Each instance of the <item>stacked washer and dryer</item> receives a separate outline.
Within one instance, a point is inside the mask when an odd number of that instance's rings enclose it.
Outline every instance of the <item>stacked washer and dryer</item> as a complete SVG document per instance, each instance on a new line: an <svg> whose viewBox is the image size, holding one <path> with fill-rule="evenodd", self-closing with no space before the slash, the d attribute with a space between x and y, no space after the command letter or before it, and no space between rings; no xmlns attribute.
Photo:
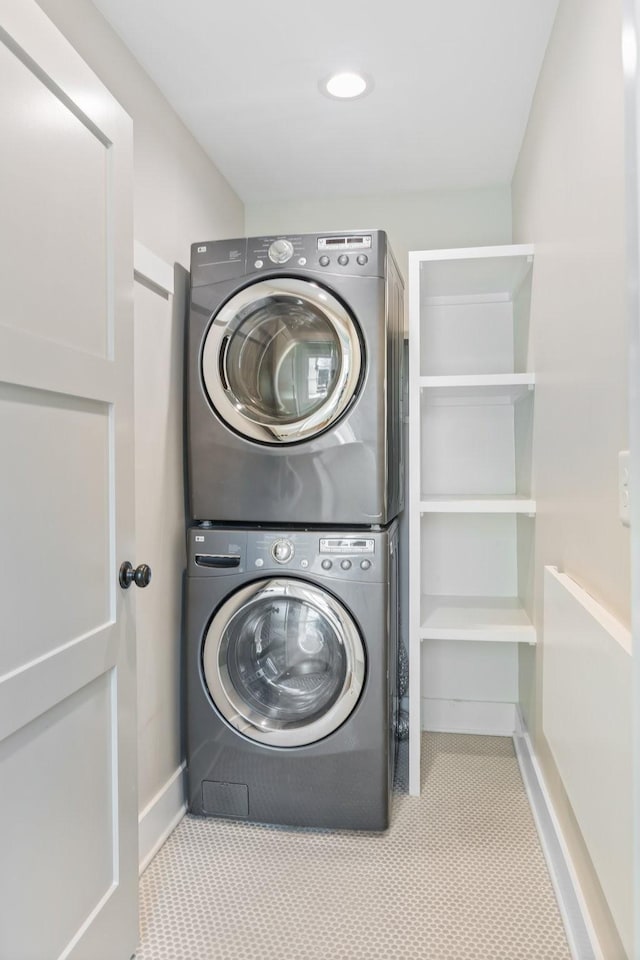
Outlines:
<svg viewBox="0 0 640 960"><path fill-rule="evenodd" d="M396 671L399 616L397 518L403 507L401 380L403 332L403 285L384 231L249 238L195 244L192 249L186 371L188 488L190 518L185 599L186 718L189 807L192 813L298 826L383 830L388 824L395 755Z"/></svg>

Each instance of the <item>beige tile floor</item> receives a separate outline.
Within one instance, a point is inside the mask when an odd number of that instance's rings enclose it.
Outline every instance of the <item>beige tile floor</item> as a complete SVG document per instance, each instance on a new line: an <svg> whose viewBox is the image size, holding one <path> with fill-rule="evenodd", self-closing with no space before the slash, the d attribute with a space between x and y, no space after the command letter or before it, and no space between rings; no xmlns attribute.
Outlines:
<svg viewBox="0 0 640 960"><path fill-rule="evenodd" d="M571 960L568 945L510 738L428 733L423 738L423 790L420 799L406 796L406 750L401 756L390 829L385 834L292 830L219 820L184 819L144 873L140 883L141 943L138 960L419 960Z"/></svg>

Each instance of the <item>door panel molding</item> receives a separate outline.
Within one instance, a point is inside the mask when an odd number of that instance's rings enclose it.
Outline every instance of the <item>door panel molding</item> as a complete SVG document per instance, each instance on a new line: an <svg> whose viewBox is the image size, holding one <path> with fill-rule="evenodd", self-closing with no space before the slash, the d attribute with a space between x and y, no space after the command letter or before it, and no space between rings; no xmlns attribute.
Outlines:
<svg viewBox="0 0 640 960"><path fill-rule="evenodd" d="M0 844L11 866L0 872L0 955L20 960L36 956L86 960L88 956L128 960L137 947L137 837L135 593L117 587L118 565L127 558L135 562L133 440L133 147L132 120L33 0L3 0L0 51L5 69L17 82L3 90L12 155L3 159L22 175L11 183L17 193L3 242L11 243L12 287L0 288L0 405L4 404L0 428L15 445L25 429L31 442L5 478L4 508L17 511L1 544L0 606L12 604L14 625L7 638L7 664L19 664L0 676L0 777L9 776L11 789L0 792ZM46 217L47 245L68 262L63 284L52 283L45 296L20 296L39 280L36 232ZM81 429L67 445L70 461L65 463L64 431L94 404L101 404L107 420L101 443L86 443ZM20 155L31 156L35 126L57 121L55 156L20 165ZM43 412L68 406L71 418L48 416L46 433L31 428L35 420L14 402L23 390L32 391ZM82 244L75 232L83 222L92 230L89 287L97 277L98 297L86 297L73 272L82 278ZM83 587L90 583L96 601L85 619L59 616ZM41 209L58 176L74 177L74 166L81 174L65 203ZM91 542L77 559L78 518L95 532L100 556L93 562ZM25 630L47 630L47 624L61 624L61 634L43 634L44 643L26 643ZM25 542L47 559L32 577ZM43 617L30 618L20 613L47 596ZM79 138L93 160L87 168L75 147ZM95 333L82 336L83 304ZM96 141L90 139L60 111L60 104ZM61 563L68 574L68 589L59 586ZM39 105L33 114L23 109L25 98ZM81 214L86 201L94 212L88 219ZM14 57L29 73L13 69ZM33 312L45 302L46 316ZM46 651L29 656L29 647ZM36 878L41 893L32 896ZM46 469L57 455L56 469ZM49 178L46 163L54 164Z"/></svg>

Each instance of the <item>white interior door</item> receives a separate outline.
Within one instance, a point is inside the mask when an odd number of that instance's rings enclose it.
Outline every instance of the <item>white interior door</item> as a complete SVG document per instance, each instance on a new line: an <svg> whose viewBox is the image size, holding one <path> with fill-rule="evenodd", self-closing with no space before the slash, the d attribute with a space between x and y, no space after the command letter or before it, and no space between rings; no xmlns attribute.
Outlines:
<svg viewBox="0 0 640 960"><path fill-rule="evenodd" d="M32 0L0 0L0 93L3 147L0 151L0 531L0 602L2 630L0 657L0 957L10 960L129 960L137 945L137 839L134 592L117 586L120 561L133 559L132 345L132 132L129 118Z"/></svg>

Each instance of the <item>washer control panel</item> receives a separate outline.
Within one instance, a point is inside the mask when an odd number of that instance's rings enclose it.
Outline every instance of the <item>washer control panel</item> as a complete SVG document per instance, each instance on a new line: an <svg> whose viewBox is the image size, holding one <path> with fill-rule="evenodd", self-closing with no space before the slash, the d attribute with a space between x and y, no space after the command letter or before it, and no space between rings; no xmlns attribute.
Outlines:
<svg viewBox="0 0 640 960"><path fill-rule="evenodd" d="M277 530L241 528L233 530L204 524L189 530L189 575L200 577L232 577L250 574L257 576L296 576L313 580L314 576L328 580L342 581L383 582L386 574L387 558L385 550L380 550L380 535L374 532L355 535L338 531L324 532L309 530L281 529Z"/></svg>

